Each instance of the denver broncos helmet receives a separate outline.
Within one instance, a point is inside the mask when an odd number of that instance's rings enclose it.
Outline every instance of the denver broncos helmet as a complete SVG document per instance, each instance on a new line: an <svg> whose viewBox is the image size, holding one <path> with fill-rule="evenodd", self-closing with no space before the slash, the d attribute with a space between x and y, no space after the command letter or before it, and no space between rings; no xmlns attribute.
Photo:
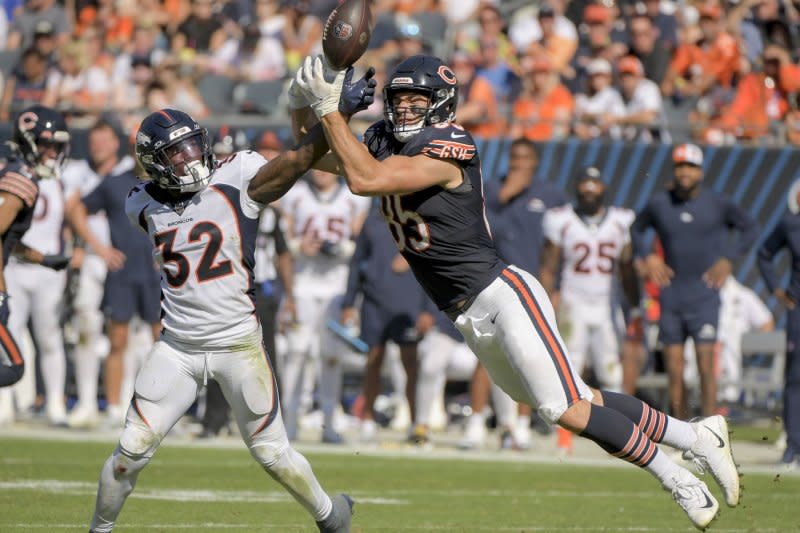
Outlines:
<svg viewBox="0 0 800 533"><path fill-rule="evenodd" d="M214 169L214 160L207 130L203 128L186 113L172 109L162 109L148 115L142 122L137 133L135 150L136 156L142 167L155 184L175 194L190 193L202 190L209 182Z"/></svg>
<svg viewBox="0 0 800 533"><path fill-rule="evenodd" d="M384 98L384 115L387 126L399 141L406 142L425 127L435 124L455 120L458 92L458 82L452 70L437 57L426 55L415 55L400 63L389 76L383 90ZM394 104L393 97L400 92L414 92L426 95L429 103L426 108L411 108L408 112L422 116L421 120L409 124L399 116Z"/></svg>
<svg viewBox="0 0 800 533"><path fill-rule="evenodd" d="M15 119L12 140L12 150L31 167L39 178L58 178L62 168L69 154L70 144L70 137L65 120L62 114L50 108L38 104L24 109Z"/></svg>

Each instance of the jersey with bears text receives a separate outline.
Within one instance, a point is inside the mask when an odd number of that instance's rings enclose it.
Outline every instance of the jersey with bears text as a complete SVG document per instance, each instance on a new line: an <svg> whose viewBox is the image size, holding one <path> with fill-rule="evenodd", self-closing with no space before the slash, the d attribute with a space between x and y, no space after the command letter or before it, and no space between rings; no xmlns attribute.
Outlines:
<svg viewBox="0 0 800 533"><path fill-rule="evenodd" d="M265 207L249 197L246 187L266 160L256 152L237 152L220 163L206 188L183 201L175 202L167 192L152 183L135 187L126 201L126 212L132 223L142 228L153 242L155 260L161 265L162 311L162 324L167 334L183 342L211 346L229 346L231 341L253 332L258 328L254 300L254 252L260 211Z"/></svg>
<svg viewBox="0 0 800 533"><path fill-rule="evenodd" d="M337 184L334 189L323 193L305 181L300 181L285 195L281 202L284 212L292 221L292 225L290 239L302 239L309 236L313 236L333 246L353 238L352 232L353 222L359 217L365 216L369 209L371 199L354 195L344 184ZM320 295L328 294L333 295L343 293L346 286L350 258L325 255L321 253L310 257L299 254L295 257L295 279L298 289Z"/></svg>
<svg viewBox="0 0 800 533"><path fill-rule="evenodd" d="M480 161L473 139L462 127L452 123L444 123L426 127L405 144L398 142L387 128L385 121L380 121L365 131L364 142L373 156L380 160L395 155L414 156L419 155L452 161L461 167L464 180L460 187L450 190L437 186L406 194L381 196L381 210L399 250L409 263L418 281L440 309L445 309L466 298L476 295L491 283L500 273L502 266L491 237L485 213Z"/></svg>
<svg viewBox="0 0 800 533"><path fill-rule="evenodd" d="M636 215L630 209L615 207L607 207L605 213L599 221L593 223L578 215L571 205L548 209L543 220L544 237L560 248L562 253L561 291L596 301L608 301L612 294L613 280L616 263L624 247L630 243L629 229Z"/></svg>
<svg viewBox="0 0 800 533"><path fill-rule="evenodd" d="M2 237L3 243L3 267L7 264L12 252L31 225L34 214L34 209L39 192L38 181L28 166L17 160L10 160L0 170L0 192L8 193L17 197L22 201L23 206Z"/></svg>

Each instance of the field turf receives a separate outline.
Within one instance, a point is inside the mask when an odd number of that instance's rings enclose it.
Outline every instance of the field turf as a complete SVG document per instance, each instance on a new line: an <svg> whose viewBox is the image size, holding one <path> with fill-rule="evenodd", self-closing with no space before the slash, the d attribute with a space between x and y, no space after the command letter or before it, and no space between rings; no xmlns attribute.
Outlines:
<svg viewBox="0 0 800 533"><path fill-rule="evenodd" d="M694 531L681 510L650 476L633 467L580 466L573 464L543 464L515 461L429 459L421 452L390 457L351 452L331 454L316 452L306 454L326 489L333 492L347 490L357 502L353 533L460 532L651 532ZM318 531L306 513L240 449L171 445L167 443L140 476L136 489L124 508L115 532L230 531L295 533ZM0 443L0 533L33 532L88 531L99 469L113 447L112 443L35 440L3 437ZM740 507L731 510L723 505L721 517L712 525L711 532L800 532L800 476L750 473L743 478L745 492ZM706 481L721 501L719 491L707 475Z"/></svg>

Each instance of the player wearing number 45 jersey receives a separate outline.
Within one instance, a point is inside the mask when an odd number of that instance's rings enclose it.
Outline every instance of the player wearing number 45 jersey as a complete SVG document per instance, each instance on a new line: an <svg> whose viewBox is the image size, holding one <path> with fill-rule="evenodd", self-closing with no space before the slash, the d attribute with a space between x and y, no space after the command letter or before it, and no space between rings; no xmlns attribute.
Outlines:
<svg viewBox="0 0 800 533"><path fill-rule="evenodd" d="M325 494L305 458L290 446L282 421L275 379L262 345L260 327L255 315L253 276L255 242L260 212L267 204L281 197L327 148L320 126L307 133L297 146L268 162L255 152L239 152L220 162L214 162L206 130L185 113L167 108L145 117L136 136L136 156L151 181L131 189L125 208L131 222L147 234L155 245L155 259L162 267L162 334L136 378L134 395L118 446L102 468L91 532L111 532L124 502L133 489L140 471L147 465L164 437L195 400L199 391L210 380L216 380L231 407L243 438L255 460L313 516L322 533L349 533L353 502L343 493L332 499ZM341 105L348 115L367 106L372 99L368 77L347 84ZM343 71L338 77L340 85L346 81ZM301 112L292 113L295 126Z"/></svg>
<svg viewBox="0 0 800 533"><path fill-rule="evenodd" d="M415 55L394 68L384 88L385 119L367 130L363 145L353 136L341 114L329 102L337 100L340 89L320 59L307 58L296 79L322 123L334 157L320 161L320 167L338 165L355 194L381 197L384 213L399 248L427 293L450 317L497 384L518 401L537 407L541 416L590 439L614 455L642 467L656 476L698 528L704 529L717 514L719 506L705 484L658 449L657 441L692 453L694 458L719 481L729 506L738 504L739 484L724 417L710 417L692 425L666 416L633 398L617 393L590 389L574 371L556 327L555 314L543 288L532 275L516 267L500 263L484 215L479 156L471 136L454 123L458 85L454 73L436 57Z"/></svg>

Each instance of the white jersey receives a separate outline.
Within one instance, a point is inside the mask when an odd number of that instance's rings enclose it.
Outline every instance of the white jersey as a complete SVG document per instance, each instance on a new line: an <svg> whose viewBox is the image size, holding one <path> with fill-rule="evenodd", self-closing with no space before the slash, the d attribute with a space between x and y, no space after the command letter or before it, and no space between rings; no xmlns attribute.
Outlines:
<svg viewBox="0 0 800 533"><path fill-rule="evenodd" d="M62 180L64 187L64 197L69 198L76 190L82 198L87 196L99 185L103 178L94 171L87 160L69 160L62 172ZM88 216L88 223L90 231L105 245L110 245L110 233L107 219L105 214L101 212ZM109 174L115 175L133 168L135 164L133 158L125 155Z"/></svg>
<svg viewBox="0 0 800 533"><path fill-rule="evenodd" d="M132 223L142 228L154 243L154 259L161 265L162 323L167 335L181 342L211 346L229 346L231 341L257 331L254 299L254 251L260 213L264 206L250 198L247 192L249 183L266 160L256 152L242 151L223 161L213 174L209 185L186 202L174 204L166 192L151 183L134 187L126 202L126 212Z"/></svg>
<svg viewBox="0 0 800 533"><path fill-rule="evenodd" d="M738 357L741 352L740 344L742 335L752 330L757 330L773 319L771 313L755 292L739 283L733 276L729 276L720 291L720 297L721 303L718 329L719 335L718 339L722 345L723 350L730 351L733 356Z"/></svg>
<svg viewBox="0 0 800 533"><path fill-rule="evenodd" d="M54 179L44 179L39 181L39 195L35 205L33 219L30 227L22 239L22 243L44 254L59 254L62 250L62 232L64 217L64 191L61 181Z"/></svg>
<svg viewBox="0 0 800 533"><path fill-rule="evenodd" d="M369 198L354 195L345 185L339 184L330 192L320 193L306 182L302 181L296 184L281 201L285 213L293 222L289 239L301 239L310 233L315 234L320 240L329 242L333 245L352 239L353 221L367 213L371 202ZM349 263L349 257L333 257L322 254L310 257L299 254L295 258L295 282L297 287L316 294L323 293L333 295L345 292Z"/></svg>
<svg viewBox="0 0 800 533"><path fill-rule="evenodd" d="M616 263L624 247L630 243L630 234L629 229L635 217L634 212L626 208L610 207L606 208L605 215L596 223L587 222L578 215L571 205L549 209L545 214L543 221L543 229L545 237L562 250L561 291L595 302L608 302L613 292L613 279Z"/></svg>

